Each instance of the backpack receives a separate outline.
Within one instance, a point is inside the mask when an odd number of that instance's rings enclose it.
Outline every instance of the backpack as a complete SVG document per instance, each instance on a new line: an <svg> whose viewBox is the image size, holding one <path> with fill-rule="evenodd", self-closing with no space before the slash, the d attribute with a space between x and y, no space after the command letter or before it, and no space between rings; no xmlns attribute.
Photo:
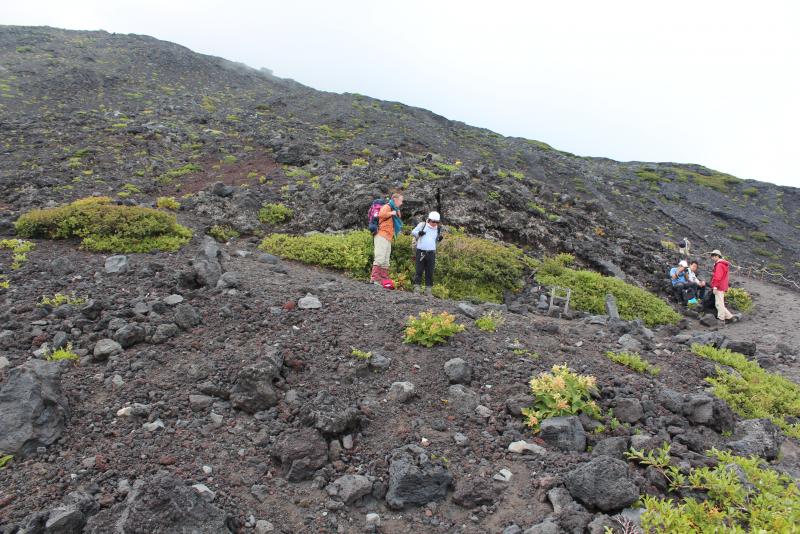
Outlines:
<svg viewBox="0 0 800 534"><path fill-rule="evenodd" d="M377 199L372 202L368 211L368 227L371 233L374 235L378 232L378 223L379 225L378 215L381 208L389 202L385 199Z"/></svg>

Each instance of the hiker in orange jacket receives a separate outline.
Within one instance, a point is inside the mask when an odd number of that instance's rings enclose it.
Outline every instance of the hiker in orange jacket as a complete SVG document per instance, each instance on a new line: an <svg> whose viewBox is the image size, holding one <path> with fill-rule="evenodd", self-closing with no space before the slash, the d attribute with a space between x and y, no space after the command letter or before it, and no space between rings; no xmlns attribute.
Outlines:
<svg viewBox="0 0 800 534"><path fill-rule="evenodd" d="M736 317L726 308L724 300L725 294L729 287L729 262L723 259L720 251L716 249L711 252L711 257L715 262L712 278L710 282L715 299L718 320L723 321L734 319Z"/></svg>
<svg viewBox="0 0 800 534"><path fill-rule="evenodd" d="M381 208L378 214L378 230L373 239L374 249L374 258L371 276L371 281L376 284L380 285L382 280L389 278L389 266L392 240L402 229L401 213L399 209L403 203L403 195L399 193L394 193L391 197L390 201Z"/></svg>

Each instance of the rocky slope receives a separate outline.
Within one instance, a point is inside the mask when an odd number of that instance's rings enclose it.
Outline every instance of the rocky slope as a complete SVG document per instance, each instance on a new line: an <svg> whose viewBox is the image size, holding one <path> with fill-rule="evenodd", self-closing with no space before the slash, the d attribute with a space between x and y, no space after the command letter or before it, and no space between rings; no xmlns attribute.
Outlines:
<svg viewBox="0 0 800 534"><path fill-rule="evenodd" d="M637 520L630 506L641 494L664 495L659 474L624 460L626 447L653 448L667 442L682 468L713 463L702 451L714 446L763 457L784 472L800 477L798 446L765 420L743 420L707 392L704 378L716 373L714 364L689 352L693 341L733 347L776 369L796 371L796 337L772 330L769 344L745 323L708 329L688 321L654 330L607 316L548 318L535 306L538 287L525 288L532 306L471 305L379 289L339 274L286 262L257 251L255 233L277 230L294 232L363 227L363 213L372 197L399 186L407 191L409 219L436 205L451 224L523 245L534 253L568 250L587 263L646 285L657 284L668 254L659 243L665 236L726 223L725 233L759 231L788 271L796 251L797 190L722 178L705 169L671 165L627 164L570 156L536 142L504 138L412 108L356 95L327 94L151 38L37 28L0 27L0 212L2 233L12 235L11 223L20 212L97 193L118 196L122 202L150 204L159 195L183 196L178 220L196 231L194 240L180 251L109 258L78 249L76 242L39 240L20 269L10 270L8 252L0 251L0 262L11 287L0 291L0 450L15 456L0 473L0 532L388 532L601 532ZM552 420L534 437L519 411L532 403L527 380L559 363L597 378L605 428L587 417ZM446 345L429 349L402 343L405 318L427 309L452 312L466 328ZM638 374L605 358L606 350L634 349L662 370L658 376ZM255 214L264 201L293 206L296 216L283 226L261 225ZM244 236L221 246L202 233L215 223L232 225ZM506 321L495 334L477 330L473 320L487 310L501 311ZM732 249L741 259L757 259L753 240L702 243ZM43 346L72 346L80 361L47 362ZM764 296L755 315L767 322L777 313ZM40 306L41 298L72 293L73 303ZM714 215L700 205L711 197L720 203ZM353 348L372 355L365 359L353 355ZM659 182L643 172L664 174Z"/></svg>

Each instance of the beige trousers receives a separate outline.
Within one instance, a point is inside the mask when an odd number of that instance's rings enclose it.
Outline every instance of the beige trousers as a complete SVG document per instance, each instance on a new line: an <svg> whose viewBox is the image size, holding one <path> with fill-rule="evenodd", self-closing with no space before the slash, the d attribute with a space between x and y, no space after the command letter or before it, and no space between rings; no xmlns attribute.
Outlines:
<svg viewBox="0 0 800 534"><path fill-rule="evenodd" d="M391 247L391 242L385 238L379 235L374 235L374 260L373 264L388 269L390 261Z"/></svg>
<svg viewBox="0 0 800 534"><path fill-rule="evenodd" d="M715 305L718 313L716 317L720 320L727 320L733 318L733 314L726 308L724 300L725 292L720 291L715 288L713 291L715 298Z"/></svg>

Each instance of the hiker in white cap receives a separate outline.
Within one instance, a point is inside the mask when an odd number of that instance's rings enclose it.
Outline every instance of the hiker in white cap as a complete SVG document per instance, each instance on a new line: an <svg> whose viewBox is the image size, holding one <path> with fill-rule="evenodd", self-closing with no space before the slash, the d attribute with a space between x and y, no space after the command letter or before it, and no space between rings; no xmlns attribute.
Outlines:
<svg viewBox="0 0 800 534"><path fill-rule="evenodd" d="M432 210L424 222L419 223L411 232L416 244L416 252L415 256L416 268L416 272L413 281L415 292L419 292L423 273L424 273L426 286L425 293L430 296L432 292L436 250L437 245L443 238L440 213Z"/></svg>
<svg viewBox="0 0 800 534"><path fill-rule="evenodd" d="M690 299L694 299L693 290L692 286L690 286L687 276L688 264L686 260L680 260L678 266L671 269L670 272L671 283L676 296L683 305L685 306Z"/></svg>

